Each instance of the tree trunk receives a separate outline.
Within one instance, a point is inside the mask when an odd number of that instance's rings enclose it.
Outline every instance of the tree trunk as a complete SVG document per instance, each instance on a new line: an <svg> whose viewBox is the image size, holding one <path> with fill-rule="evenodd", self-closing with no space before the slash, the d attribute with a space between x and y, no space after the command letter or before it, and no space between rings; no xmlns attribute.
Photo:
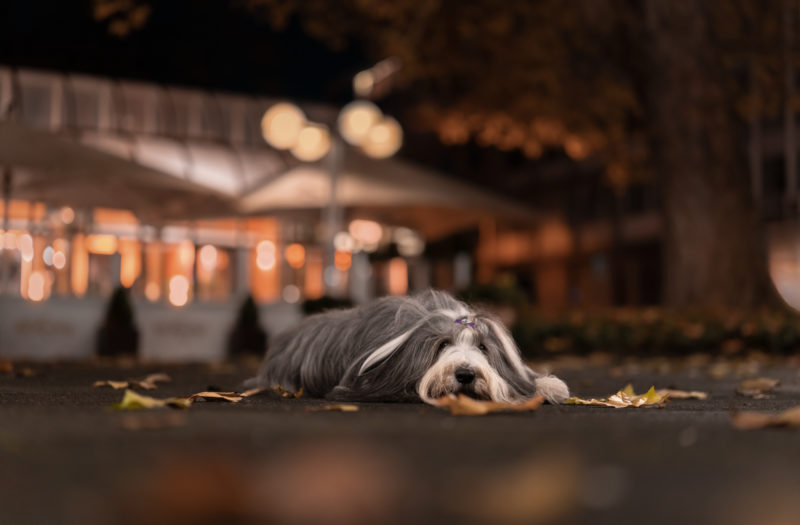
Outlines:
<svg viewBox="0 0 800 525"><path fill-rule="evenodd" d="M642 79L648 134L654 169L663 187L665 267L664 299L667 306L748 309L779 304L767 270L763 224L758 217L749 182L744 123L735 113L734 79L724 66L712 35L713 23L706 11L708 5L702 0L649 0L645 8L648 53Z"/></svg>

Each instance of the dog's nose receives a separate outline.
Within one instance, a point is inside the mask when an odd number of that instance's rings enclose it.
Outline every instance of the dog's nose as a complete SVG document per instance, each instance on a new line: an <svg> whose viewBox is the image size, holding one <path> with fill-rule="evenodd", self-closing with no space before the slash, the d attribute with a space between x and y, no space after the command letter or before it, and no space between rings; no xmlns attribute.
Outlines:
<svg viewBox="0 0 800 525"><path fill-rule="evenodd" d="M475 379L475 375L474 371L469 368L461 367L455 370L455 377L458 382L465 385L471 383Z"/></svg>

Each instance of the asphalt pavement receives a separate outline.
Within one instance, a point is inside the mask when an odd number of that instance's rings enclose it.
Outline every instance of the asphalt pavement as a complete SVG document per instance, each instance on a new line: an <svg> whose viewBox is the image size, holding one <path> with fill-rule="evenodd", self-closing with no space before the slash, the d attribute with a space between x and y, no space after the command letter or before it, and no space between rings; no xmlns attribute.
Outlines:
<svg viewBox="0 0 800 525"><path fill-rule="evenodd" d="M737 430L730 424L733 410L777 412L800 404L800 378L797 360L760 358L718 361L705 358L616 361L602 356L590 359L562 359L541 365L558 373L582 397L607 396L630 382L638 392L654 386L709 392L707 400L671 400L662 408L610 408L586 406L545 406L531 413L498 413L480 417L454 416L442 409L421 404L357 404L358 411L331 411L324 400L284 399L271 392L234 403L199 401L186 410L160 409L131 412L114 411L109 407L122 399L123 391L91 386L97 380L140 378L152 372L166 372L173 380L143 394L161 398L186 395L205 390L235 390L254 370L254 364L166 365L107 362L79 363L12 363L0 368L0 524L93 524L422 523L466 523L761 524L800 523L800 429ZM734 393L739 380L760 375L782 380L770 398L754 399Z"/></svg>

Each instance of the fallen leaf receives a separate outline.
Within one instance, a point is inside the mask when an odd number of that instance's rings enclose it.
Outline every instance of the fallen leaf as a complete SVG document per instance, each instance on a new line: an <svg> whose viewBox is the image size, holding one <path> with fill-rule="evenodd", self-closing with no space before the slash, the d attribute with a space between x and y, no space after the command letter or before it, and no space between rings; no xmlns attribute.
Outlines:
<svg viewBox="0 0 800 525"><path fill-rule="evenodd" d="M691 399L704 400L708 398L708 393L700 391L688 391L669 389L660 389L655 391L656 394L662 396L667 396L672 399Z"/></svg>
<svg viewBox="0 0 800 525"><path fill-rule="evenodd" d="M565 404L602 406L618 408L649 406L662 406L669 399L669 395L661 395L655 391L653 386L644 394L636 395L630 383L623 389L612 395L607 398L595 399L584 399L577 397L571 397L566 400Z"/></svg>
<svg viewBox="0 0 800 525"><path fill-rule="evenodd" d="M241 393L242 398L243 397L250 397L264 392L268 390L269 389L263 388L252 388Z"/></svg>
<svg viewBox="0 0 800 525"><path fill-rule="evenodd" d="M157 388L157 382L171 382L171 377L164 373L155 373L147 376L142 380L138 382L138 386L144 389L153 389Z"/></svg>
<svg viewBox="0 0 800 525"><path fill-rule="evenodd" d="M115 389L139 388L147 390L151 390L157 388L157 382L168 382L172 380L167 374L161 373L155 373L147 376L141 380L116 381L112 380L98 380L93 383L93 387L109 386Z"/></svg>
<svg viewBox="0 0 800 525"><path fill-rule="evenodd" d="M306 411L312 412L315 411L330 411L351 412L355 412L359 411L359 407L357 405L349 404L325 404L327 405L316 406L312 406L306 407Z"/></svg>
<svg viewBox="0 0 800 525"><path fill-rule="evenodd" d="M113 410L133 410L157 408L167 407L184 409L192 405L193 400L186 398L173 398L159 399L139 394L132 390L127 389L121 402L112 406Z"/></svg>
<svg viewBox="0 0 800 525"><path fill-rule="evenodd" d="M101 380L98 380L93 383L93 387L100 387L107 386L111 387L116 390L121 389L129 388L131 382L127 381Z"/></svg>
<svg viewBox="0 0 800 525"><path fill-rule="evenodd" d="M300 398L303 393L302 386L297 392L293 392L286 389L279 385L275 385L271 389L283 398Z"/></svg>
<svg viewBox="0 0 800 525"><path fill-rule="evenodd" d="M210 392L206 391L187 396L185 397L193 402L201 398L207 400L221 400L236 403L242 400L245 397L241 394L233 392Z"/></svg>
<svg viewBox="0 0 800 525"><path fill-rule="evenodd" d="M507 411L533 411L538 409L544 401L544 396L536 396L521 403L507 403L477 400L462 394L455 395L450 394L434 401L433 405L439 407L448 408L453 415L484 415L492 412Z"/></svg>
<svg viewBox="0 0 800 525"><path fill-rule="evenodd" d="M758 378L741 381L737 386L736 393L757 399L762 399L772 397L767 394L780 384L779 379L767 378L761 377L763 378Z"/></svg>
<svg viewBox="0 0 800 525"><path fill-rule="evenodd" d="M736 428L744 430L759 429L771 427L776 427L795 428L800 427L800 405L776 414L750 411L736 412L732 413L732 425Z"/></svg>

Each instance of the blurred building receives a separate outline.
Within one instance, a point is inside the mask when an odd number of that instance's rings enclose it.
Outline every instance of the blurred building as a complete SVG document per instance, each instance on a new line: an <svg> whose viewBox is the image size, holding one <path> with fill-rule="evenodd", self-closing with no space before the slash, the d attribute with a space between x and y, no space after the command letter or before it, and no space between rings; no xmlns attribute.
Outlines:
<svg viewBox="0 0 800 525"><path fill-rule="evenodd" d="M508 200L399 159L372 159L348 149L338 169L335 201L343 220L331 266L325 267L324 215L332 194L327 160L305 163L264 143L261 131L261 117L276 100L95 77L0 67L0 179L2 183L2 256L0 260L0 297L5 323L0 330L27 337L38 333L40 351L52 351L45 336L79 332L73 350L54 350L69 355L91 351L90 341L110 293L118 285L131 289L139 325L143 325L146 358L169 346L185 346L187 337L207 350L185 349L186 356L208 358L218 351L241 299L250 293L261 306L265 325L274 333L291 325L300 316L298 303L328 294L363 301L384 293L400 294L430 286L450 288L468 286L473 278L473 252L450 251L433 263L424 248L462 230L476 230L498 223L533 224L536 214ZM301 105L308 118L334 127L337 111L327 106ZM18 346L4 338L3 345Z"/></svg>

